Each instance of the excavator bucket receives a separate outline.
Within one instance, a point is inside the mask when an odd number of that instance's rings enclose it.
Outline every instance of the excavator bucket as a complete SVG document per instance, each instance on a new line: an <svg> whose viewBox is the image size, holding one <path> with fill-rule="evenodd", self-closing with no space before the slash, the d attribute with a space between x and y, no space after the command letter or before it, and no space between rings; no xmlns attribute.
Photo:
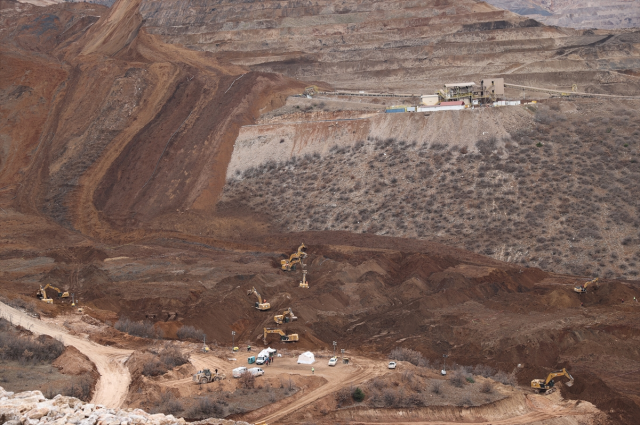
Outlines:
<svg viewBox="0 0 640 425"><path fill-rule="evenodd" d="M567 384L564 384L568 387L570 387L574 385L574 380L571 380L565 383Z"/></svg>

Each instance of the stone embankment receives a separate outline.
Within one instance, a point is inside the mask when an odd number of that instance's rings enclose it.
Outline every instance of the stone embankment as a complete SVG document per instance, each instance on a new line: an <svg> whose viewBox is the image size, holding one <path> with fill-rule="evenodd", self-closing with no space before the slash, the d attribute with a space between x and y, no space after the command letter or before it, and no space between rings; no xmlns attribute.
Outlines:
<svg viewBox="0 0 640 425"><path fill-rule="evenodd" d="M0 423L7 425L32 425L47 424L62 425L66 424L89 425L171 425L188 423L182 418L176 418L172 415L156 414L151 414L139 409L110 409L103 406L83 402L76 398L58 395L52 399L46 399L40 391L29 391L16 394L6 391L0 386ZM248 423L229 420L209 418L192 424L205 425L249 425Z"/></svg>

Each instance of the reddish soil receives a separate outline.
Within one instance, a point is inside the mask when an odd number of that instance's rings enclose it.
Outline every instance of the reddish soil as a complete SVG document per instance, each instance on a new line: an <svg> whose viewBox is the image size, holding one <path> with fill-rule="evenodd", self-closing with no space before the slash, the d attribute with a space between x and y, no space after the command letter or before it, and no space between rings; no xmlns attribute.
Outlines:
<svg viewBox="0 0 640 425"><path fill-rule="evenodd" d="M124 316L135 321L149 320L173 338L183 324L204 330L209 344L229 348L233 329L237 345L261 346L263 327L274 327L273 315L291 307L299 320L282 326L285 333L299 333L300 342L287 344L270 335L269 344L279 349L329 350L333 340L350 355L363 357L363 368L352 383L365 382L368 372L380 368L390 350L399 346L418 350L437 367L444 353L454 365L484 364L509 373L518 366L518 383L526 388L530 379L543 377L552 370L566 366L576 379L576 385L561 392L566 398L592 402L615 423L633 424L640 415L640 393L631 372L640 369L638 313L639 282L605 279L582 296L572 290L584 279L504 262L435 242L335 231L288 233L286 226L272 221L270 211L249 209L242 202L217 204L226 182L226 172L240 127L285 104L287 96L300 92L306 84L292 78L298 69L313 75L315 59L283 59L253 67L245 61L256 55L235 45L237 51L215 54L166 43L145 26L142 13L148 13L147 3L119 1L110 9L86 3L64 3L43 8L2 0L0 104L2 108L0 144L0 295L53 320L56 326L29 317L31 325L82 346L113 387L126 386L129 375L120 362L138 349L131 366L138 368L146 360L139 352L155 345L151 340L123 335L107 325ZM490 19L487 32L499 31L494 24L506 14L470 1L455 7L444 1L437 10L464 11L464 18L452 17L460 37L489 36L475 21ZM35 291L46 282L72 293L89 318L67 331L63 322L78 311L68 298L54 298L52 306L35 300ZM280 271L278 262L304 241L308 248L309 289L298 288L301 272ZM560 36L561 29L545 28L515 17L504 30ZM272 304L268 312L257 311L247 291L254 287ZM113 404L133 400L105 385L96 392ZM287 411L320 416L307 408L314 399L288 405ZM411 37L411 27L404 17L393 24L399 34ZM337 71L343 82L349 68L324 66L316 70L323 75ZM371 71L392 79L405 75L399 62L394 70ZM319 386L318 400L341 386ZM178 371L175 379L188 379L189 369ZM434 20L447 26L447 12ZM282 412L266 412L264 417L277 419ZM96 346L84 337L89 334L104 347ZM431 18L414 22L425 27ZM599 81L590 70L590 84ZM544 420L545 416L531 416L527 420ZM129 389L140 390L142 379ZM538 47L546 57L549 47Z"/></svg>

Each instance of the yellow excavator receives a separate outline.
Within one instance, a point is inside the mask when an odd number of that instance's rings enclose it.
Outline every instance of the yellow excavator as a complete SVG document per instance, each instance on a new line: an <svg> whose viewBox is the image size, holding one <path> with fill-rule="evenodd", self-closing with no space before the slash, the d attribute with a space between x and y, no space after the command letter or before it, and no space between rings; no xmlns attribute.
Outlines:
<svg viewBox="0 0 640 425"><path fill-rule="evenodd" d="M296 252L292 254L288 259L281 260L281 270L288 271L295 270L297 264L302 262L302 261L308 254L302 250L306 250L306 246L302 243Z"/></svg>
<svg viewBox="0 0 640 425"><path fill-rule="evenodd" d="M284 311L282 315L275 315L274 318L275 323L279 325L280 324L292 322L297 320L297 318L294 314L291 308L289 306L288 310Z"/></svg>
<svg viewBox="0 0 640 425"><path fill-rule="evenodd" d="M263 298L261 296L257 291L255 287L254 287L246 293L248 294L246 295L250 295L254 294L257 298L258 300L255 304L255 308L262 311L269 310L270 308L270 303L264 302Z"/></svg>
<svg viewBox="0 0 640 425"><path fill-rule="evenodd" d="M68 291L62 292L60 289L49 284L44 287L40 286L40 289L36 292L36 297L46 303L51 304L53 303L53 299L47 297L46 289L50 288L56 291L59 298L67 298L70 296Z"/></svg>
<svg viewBox="0 0 640 425"><path fill-rule="evenodd" d="M303 270L303 277L299 284L299 287L304 288L309 288L309 283L306 279L307 270Z"/></svg>
<svg viewBox="0 0 640 425"><path fill-rule="evenodd" d="M592 280L587 282L580 286L574 287L574 291L578 293L584 293L588 292L586 290L587 286L592 285L590 284L595 284L598 282L599 278L596 278Z"/></svg>
<svg viewBox="0 0 640 425"><path fill-rule="evenodd" d="M285 332L280 329L276 329L264 328L263 341L264 345L267 345L267 335L272 333L279 334L282 342L297 342L299 339L298 334L294 334L286 335Z"/></svg>
<svg viewBox="0 0 640 425"><path fill-rule="evenodd" d="M569 374L564 367L561 371L551 372L546 379L535 379L531 381L531 386L534 390L534 391L542 393L543 392L548 395L554 392L555 378L565 376L570 380L565 384L569 387L573 386L574 382L574 378Z"/></svg>

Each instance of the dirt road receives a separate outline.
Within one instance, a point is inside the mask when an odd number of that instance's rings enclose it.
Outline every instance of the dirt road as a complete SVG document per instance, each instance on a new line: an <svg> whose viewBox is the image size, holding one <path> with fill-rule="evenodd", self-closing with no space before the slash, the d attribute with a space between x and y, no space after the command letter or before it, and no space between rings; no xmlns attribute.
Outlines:
<svg viewBox="0 0 640 425"><path fill-rule="evenodd" d="M65 329L34 318L20 311L0 302L0 316L37 334L48 335L59 340L66 345L74 347L89 358L95 365L100 376L96 385L92 403L103 405L110 408L117 408L122 405L126 397L131 380L129 372L124 364L133 351L99 345L87 339L69 334Z"/></svg>
<svg viewBox="0 0 640 425"><path fill-rule="evenodd" d="M259 419L261 421L273 423L289 414L299 410L303 407L344 387L354 384L358 384L386 372L384 365L377 362L366 360L359 361L350 365L338 365L334 367L329 367L325 358L316 362L313 366L315 370L314 375L327 379L326 384L312 391L284 407L280 407L276 412L267 414ZM265 372L269 374L276 373L289 373L311 375L311 365L298 365L295 359L283 358L278 358L275 362L270 365L265 367Z"/></svg>

